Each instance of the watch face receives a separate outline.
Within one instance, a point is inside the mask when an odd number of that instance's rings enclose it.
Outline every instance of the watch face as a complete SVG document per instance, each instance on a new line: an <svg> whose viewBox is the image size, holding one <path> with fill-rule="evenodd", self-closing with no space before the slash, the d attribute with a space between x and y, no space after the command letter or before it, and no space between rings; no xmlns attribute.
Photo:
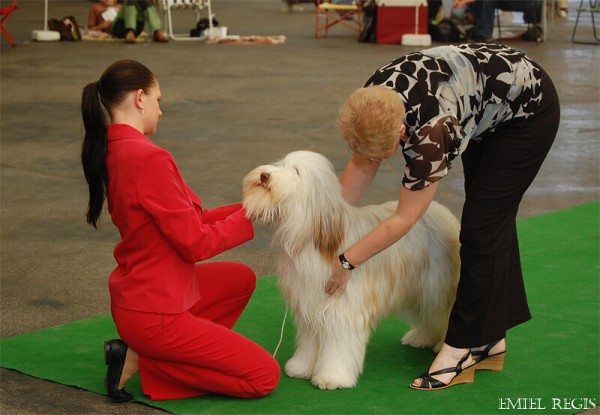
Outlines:
<svg viewBox="0 0 600 415"><path fill-rule="evenodd" d="M347 270L352 270L354 267L349 263L351 262L347 261L343 255L343 254L339 256L339 259L343 268Z"/></svg>

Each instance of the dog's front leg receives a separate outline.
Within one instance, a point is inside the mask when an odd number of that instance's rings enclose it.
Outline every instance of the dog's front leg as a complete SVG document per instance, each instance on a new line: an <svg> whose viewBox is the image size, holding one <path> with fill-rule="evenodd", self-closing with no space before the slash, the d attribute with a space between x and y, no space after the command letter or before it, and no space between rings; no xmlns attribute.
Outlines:
<svg viewBox="0 0 600 415"><path fill-rule="evenodd" d="M325 325L320 334L321 342L321 347L312 378L313 385L321 389L354 388L363 369L364 360L370 329L363 318L353 315L351 310L343 307L343 310L338 310L326 318Z"/></svg>
<svg viewBox="0 0 600 415"><path fill-rule="evenodd" d="M315 333L311 331L308 324L304 318L300 317L296 317L296 349L294 355L285 365L285 372L289 377L305 379L310 379L312 376L318 350L318 338Z"/></svg>

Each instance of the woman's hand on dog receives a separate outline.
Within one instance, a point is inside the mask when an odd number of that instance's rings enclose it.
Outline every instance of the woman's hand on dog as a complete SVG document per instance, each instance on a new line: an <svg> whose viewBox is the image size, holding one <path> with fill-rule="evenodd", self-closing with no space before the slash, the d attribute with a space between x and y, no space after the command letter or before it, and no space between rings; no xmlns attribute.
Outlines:
<svg viewBox="0 0 600 415"><path fill-rule="evenodd" d="M351 275L351 271L344 269L339 261L334 261L330 278L326 284L325 290L328 295L335 295L337 299L344 293L347 283Z"/></svg>

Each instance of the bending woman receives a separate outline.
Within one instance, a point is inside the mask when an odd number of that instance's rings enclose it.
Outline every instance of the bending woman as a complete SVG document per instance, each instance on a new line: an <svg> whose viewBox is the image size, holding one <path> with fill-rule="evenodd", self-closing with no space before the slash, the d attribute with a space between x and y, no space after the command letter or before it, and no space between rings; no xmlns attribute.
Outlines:
<svg viewBox="0 0 600 415"><path fill-rule="evenodd" d="M516 228L516 217L520 201L537 174L556 136L560 118L560 106L554 85L542 68L521 52L501 45L485 44L465 44L457 46L443 46L409 54L393 61L375 72L362 88L353 93L341 107L338 126L353 155L340 178L345 199L352 204L356 203L371 183L382 161L392 156L401 145L406 165L396 212L340 256L340 262L334 261L332 275L325 288L330 295L341 295L346 285L351 282L352 268L359 266L403 237L426 211L435 194L440 180L447 175L453 161L460 155L463 163L465 196L461 222L461 272L456 299L450 317L445 342L429 370L411 384L411 388L423 390L441 389L459 383L472 382L475 369L502 370L506 350L505 331L530 319L522 276Z"/></svg>
<svg viewBox="0 0 600 415"><path fill-rule="evenodd" d="M122 60L109 65L98 81L84 87L81 109L85 131L82 154L82 165L89 189L88 224L97 227L106 197L112 221L119 230L121 238L114 251L117 264L109 279L112 316L121 339L105 342L105 359L108 365L106 381L107 393L116 403L131 400L132 396L124 387L129 378L139 371L144 393L152 400L176 399L213 393L243 398L263 397L275 389L280 376L280 366L263 348L231 329L247 304L255 288L255 273L244 264L225 262L198 263L254 238L253 228L240 203L211 210L203 208L200 199L184 182L171 154L156 145L147 137L155 132L162 113L159 105L161 93L157 78L147 67L133 60ZM110 123L104 118L104 108L110 117Z"/></svg>

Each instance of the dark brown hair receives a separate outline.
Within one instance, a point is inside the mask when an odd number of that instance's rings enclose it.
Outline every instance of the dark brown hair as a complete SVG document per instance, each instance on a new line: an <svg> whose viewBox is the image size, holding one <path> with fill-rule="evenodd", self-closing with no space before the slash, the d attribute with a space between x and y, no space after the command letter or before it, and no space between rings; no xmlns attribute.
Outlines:
<svg viewBox="0 0 600 415"><path fill-rule="evenodd" d="M98 81L90 83L84 87L82 96L81 111L85 132L82 149L81 160L89 191L89 201L86 216L86 222L96 228L98 223L108 191L108 173L106 167L105 155L107 147L107 123L106 115L112 119L114 108L123 102L128 93L141 89L146 93L156 82L156 77L145 65L133 60L119 60L110 65L103 73Z"/></svg>

